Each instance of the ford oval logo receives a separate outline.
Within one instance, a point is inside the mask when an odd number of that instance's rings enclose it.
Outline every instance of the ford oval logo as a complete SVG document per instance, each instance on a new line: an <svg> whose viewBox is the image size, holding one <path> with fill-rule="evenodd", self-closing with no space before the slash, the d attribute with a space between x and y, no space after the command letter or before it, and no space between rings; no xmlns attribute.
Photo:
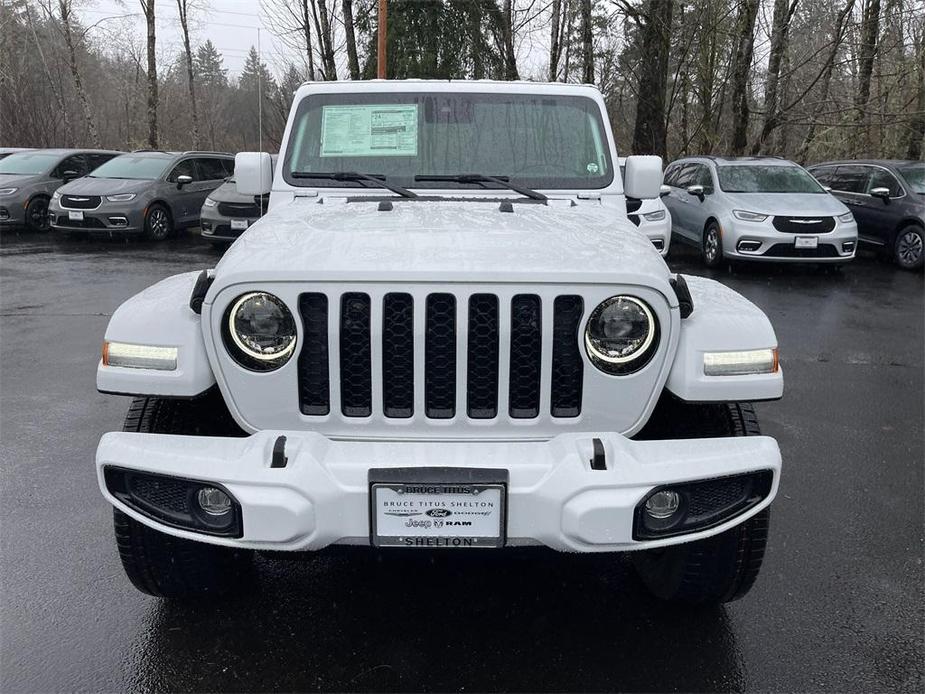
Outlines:
<svg viewBox="0 0 925 694"><path fill-rule="evenodd" d="M435 518L444 518L450 516L452 512L444 508L434 508L426 511L426 515Z"/></svg>

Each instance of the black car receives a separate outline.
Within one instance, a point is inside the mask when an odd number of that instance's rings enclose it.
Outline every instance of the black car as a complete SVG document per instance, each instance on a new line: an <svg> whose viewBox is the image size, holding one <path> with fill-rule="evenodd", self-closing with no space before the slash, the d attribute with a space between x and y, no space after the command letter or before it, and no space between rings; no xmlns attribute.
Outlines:
<svg viewBox="0 0 925 694"><path fill-rule="evenodd" d="M821 163L808 168L818 181L851 209L858 226L860 241L888 251L899 266L910 270L922 267L925 256L925 162L894 160L853 160Z"/></svg>

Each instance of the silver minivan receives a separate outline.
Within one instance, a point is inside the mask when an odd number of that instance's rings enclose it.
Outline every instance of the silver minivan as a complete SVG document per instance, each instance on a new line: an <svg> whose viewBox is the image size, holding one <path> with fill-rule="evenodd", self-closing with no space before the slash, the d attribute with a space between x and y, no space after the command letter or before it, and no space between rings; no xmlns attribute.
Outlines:
<svg viewBox="0 0 925 694"><path fill-rule="evenodd" d="M677 160L666 168L664 183L671 191L663 199L671 214L673 234L677 240L696 245L706 266L715 267L730 259L741 260L841 264L853 259L857 244L858 229L852 214L845 205L829 193L805 170L793 162L774 157L724 157L698 156Z"/></svg>

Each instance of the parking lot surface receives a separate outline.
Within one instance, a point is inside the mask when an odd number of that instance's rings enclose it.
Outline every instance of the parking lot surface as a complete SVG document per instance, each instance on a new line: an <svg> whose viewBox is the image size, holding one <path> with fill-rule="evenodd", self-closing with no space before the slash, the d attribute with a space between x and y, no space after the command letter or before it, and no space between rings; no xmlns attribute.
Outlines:
<svg viewBox="0 0 925 694"><path fill-rule="evenodd" d="M692 251L676 247L668 263L678 271L712 275L741 292L769 314L780 339L786 388L783 400L757 407L764 432L778 438L785 459L781 488L772 512L770 543L762 574L749 596L722 609L684 610L663 607L646 596L622 557L561 555L545 550L468 554L373 553L363 548L325 552L306 561L260 560L259 591L228 603L168 604L138 593L122 574L112 536L111 510L98 491L92 461L100 434L120 428L129 400L96 393L95 370L106 322L120 302L164 276L215 265L221 254L192 235L158 245L6 234L0 244L0 559L0 691L535 690L921 691L925 683L923 565L923 280L866 254L838 273L803 267L750 267L707 274Z"/></svg>

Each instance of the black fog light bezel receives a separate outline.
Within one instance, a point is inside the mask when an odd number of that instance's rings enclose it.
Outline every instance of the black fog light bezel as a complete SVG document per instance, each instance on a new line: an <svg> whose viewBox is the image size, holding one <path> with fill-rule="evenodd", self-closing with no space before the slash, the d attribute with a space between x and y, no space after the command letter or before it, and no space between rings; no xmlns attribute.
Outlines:
<svg viewBox="0 0 925 694"><path fill-rule="evenodd" d="M852 241L842 242L842 253L849 253L854 251L856 247L856 242Z"/></svg>
<svg viewBox="0 0 925 694"><path fill-rule="evenodd" d="M133 470L112 466L105 466L103 471L107 490L116 498L133 510L159 523L175 528L208 535L233 538L240 538L243 534L242 512L239 502L223 485L214 482ZM133 480L161 481L171 484L186 485L185 491L189 513L184 513L158 506L139 496L133 491ZM200 507L196 498L199 490L210 487L219 489L231 499L231 508L228 517L209 515Z"/></svg>
<svg viewBox="0 0 925 694"><path fill-rule="evenodd" d="M658 486L645 495L634 509L633 540L655 540L698 532L719 526L755 507L768 497L773 485L774 474L772 470L762 470L753 472ZM711 513L690 517L691 501L699 494L707 493L710 488L727 482L744 482L744 488L740 498L735 502L718 508ZM646 513L645 504L654 494L665 490L675 491L680 497L679 509L668 519L654 519Z"/></svg>
<svg viewBox="0 0 925 694"><path fill-rule="evenodd" d="M740 239L737 243L736 248L737 252L752 253L758 252L761 248L763 242L753 239ZM748 248L742 247L747 244L753 244L756 246L753 248Z"/></svg>
<svg viewBox="0 0 925 694"><path fill-rule="evenodd" d="M663 239L652 239L651 241L653 245L656 249L660 251L664 249L665 243Z"/></svg>

